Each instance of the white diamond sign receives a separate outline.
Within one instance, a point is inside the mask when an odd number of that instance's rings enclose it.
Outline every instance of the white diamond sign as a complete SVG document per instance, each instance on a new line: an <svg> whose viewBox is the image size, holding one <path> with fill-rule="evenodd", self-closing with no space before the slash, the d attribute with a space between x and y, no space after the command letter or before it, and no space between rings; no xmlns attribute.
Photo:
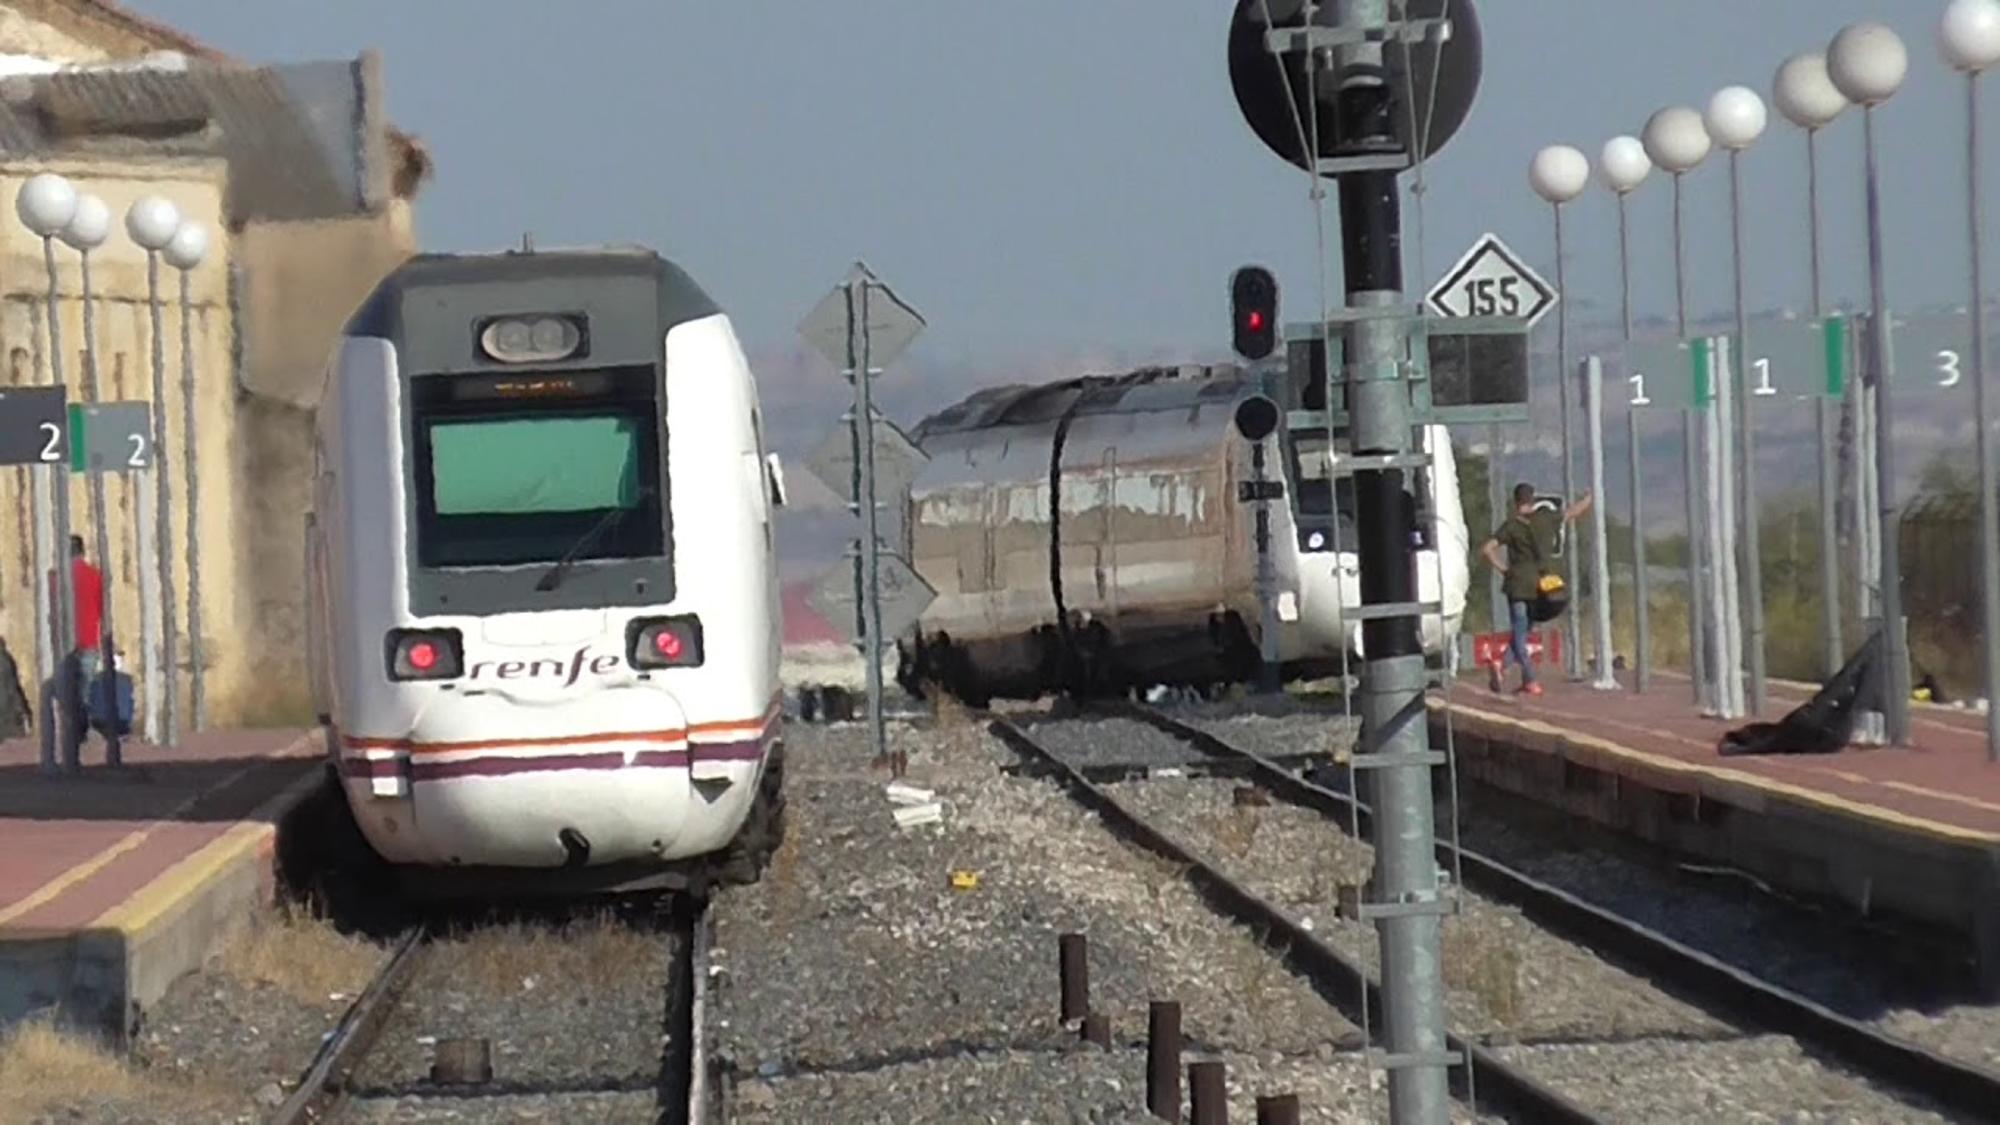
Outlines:
<svg viewBox="0 0 2000 1125"><path fill-rule="evenodd" d="M864 330L870 367L877 370L888 367L925 328L924 318L862 264L857 262L843 283L832 288L799 327L800 334L835 367L846 371L849 365L850 325L866 306Z"/></svg>
<svg viewBox="0 0 2000 1125"><path fill-rule="evenodd" d="M1484 234L1427 295L1427 304L1435 314L1447 318L1495 317L1520 320L1532 328L1559 300L1558 292L1517 257L1496 235Z"/></svg>
<svg viewBox="0 0 2000 1125"><path fill-rule="evenodd" d="M878 498L893 498L908 488L921 472L928 459L890 420L872 411L874 415L870 429L874 451L874 483ZM806 466L838 495L852 496L855 485L854 439L848 427L835 428L809 456Z"/></svg>
<svg viewBox="0 0 2000 1125"><path fill-rule="evenodd" d="M899 556L885 550L878 555L877 572L880 601L882 641L885 646L916 623L936 595L934 589ZM851 642L860 643L862 630L856 599L856 562L850 558L831 568L808 596L808 605Z"/></svg>

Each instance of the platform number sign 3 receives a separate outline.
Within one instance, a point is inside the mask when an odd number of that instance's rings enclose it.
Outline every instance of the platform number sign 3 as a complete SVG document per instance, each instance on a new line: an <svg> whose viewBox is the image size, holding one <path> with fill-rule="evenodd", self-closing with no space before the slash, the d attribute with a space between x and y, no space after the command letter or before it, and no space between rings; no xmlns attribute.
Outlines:
<svg viewBox="0 0 2000 1125"><path fill-rule="evenodd" d="M1444 276L1425 298L1431 314L1450 319L1493 318L1521 321L1532 328L1555 304L1559 297L1554 288L1534 272L1495 235L1485 234Z"/></svg>

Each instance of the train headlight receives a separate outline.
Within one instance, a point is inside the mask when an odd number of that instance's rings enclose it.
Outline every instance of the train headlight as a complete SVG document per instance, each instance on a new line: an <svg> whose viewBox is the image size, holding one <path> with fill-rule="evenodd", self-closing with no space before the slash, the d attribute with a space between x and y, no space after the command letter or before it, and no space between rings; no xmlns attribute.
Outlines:
<svg viewBox="0 0 2000 1125"><path fill-rule="evenodd" d="M629 623L627 629L627 658L634 668L645 670L699 666L703 661L703 636L699 619L694 614L663 618L638 618Z"/></svg>
<svg viewBox="0 0 2000 1125"><path fill-rule="evenodd" d="M477 337L480 349L488 358L501 363L548 362L574 358L583 350L585 342L584 323L582 317L570 315L537 314L486 318L478 324Z"/></svg>
<svg viewBox="0 0 2000 1125"><path fill-rule="evenodd" d="M458 630L393 630L387 636L388 676L393 681L425 681L455 679L463 673L463 659L461 638Z"/></svg>

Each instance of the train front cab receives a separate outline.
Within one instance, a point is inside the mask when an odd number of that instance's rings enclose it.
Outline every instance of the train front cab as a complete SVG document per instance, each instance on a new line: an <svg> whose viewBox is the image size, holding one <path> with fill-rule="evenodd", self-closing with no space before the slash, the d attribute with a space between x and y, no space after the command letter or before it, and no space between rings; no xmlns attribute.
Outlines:
<svg viewBox="0 0 2000 1125"><path fill-rule="evenodd" d="M335 636L329 669L335 753L355 818L371 845L418 889L570 892L684 884L692 861L724 850L748 820L776 740L776 586L769 525L771 496L748 368L726 319L685 277L655 258L619 261L449 259L393 277L344 342L321 428L328 463L315 520L322 556L319 634Z"/></svg>

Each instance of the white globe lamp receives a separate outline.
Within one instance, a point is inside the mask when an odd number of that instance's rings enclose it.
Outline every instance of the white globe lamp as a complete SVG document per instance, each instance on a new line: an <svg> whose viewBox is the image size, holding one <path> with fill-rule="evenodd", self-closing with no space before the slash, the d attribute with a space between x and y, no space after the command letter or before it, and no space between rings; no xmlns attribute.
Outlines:
<svg viewBox="0 0 2000 1125"><path fill-rule="evenodd" d="M1655 165L1676 176L1692 171L1704 161L1711 150L1712 142L1702 116L1691 108L1676 106L1657 111L1648 121L1642 133L1642 140L1646 153Z"/></svg>
<svg viewBox="0 0 2000 1125"><path fill-rule="evenodd" d="M205 258L209 248L209 236L206 227L201 223L190 220L182 224L164 249L164 256L168 264L181 271L189 271L197 267Z"/></svg>
<svg viewBox="0 0 2000 1125"><path fill-rule="evenodd" d="M1938 44L1945 61L1956 70L1972 74L1980 73L2000 62L2000 0L1951 0L1942 16L1938 32Z"/></svg>
<svg viewBox="0 0 2000 1125"><path fill-rule="evenodd" d="M112 219L108 205L98 196L88 193L79 195L70 221L59 235L65 243L82 253L88 253L103 245L111 232Z"/></svg>
<svg viewBox="0 0 2000 1125"><path fill-rule="evenodd" d="M1824 128L1838 118L1850 104L1831 79L1825 54L1810 52L1791 56L1777 71L1773 85L1773 100L1780 113L1796 126L1809 131Z"/></svg>
<svg viewBox="0 0 2000 1125"><path fill-rule="evenodd" d="M1653 170L1653 164L1642 142L1636 137L1623 135L1613 138L1604 145L1599 162L1602 179L1606 186L1617 195L1624 196L1640 187Z"/></svg>
<svg viewBox="0 0 2000 1125"><path fill-rule="evenodd" d="M1864 21L1847 26L1834 37L1827 52L1829 76L1839 92L1851 102L1864 106L1879 105L1894 96L1907 77L1909 61L1905 45L1893 30L1882 24Z"/></svg>
<svg viewBox="0 0 2000 1125"><path fill-rule="evenodd" d="M1768 121L1767 109L1761 97L1748 87L1737 85L1723 88L1711 99L1704 121L1707 131L1717 144L1733 152L1740 152L1753 144L1765 131Z"/></svg>
<svg viewBox="0 0 2000 1125"><path fill-rule="evenodd" d="M67 227L77 208L77 192L67 178L51 173L41 173L30 178L18 192L16 204L17 216L30 231L42 238L55 237Z"/></svg>
<svg viewBox="0 0 2000 1125"><path fill-rule="evenodd" d="M125 225L128 234L137 245L150 252L160 252L169 244L180 225L181 219L177 208L170 201L158 196L148 195L134 202L127 213Z"/></svg>
<svg viewBox="0 0 2000 1125"><path fill-rule="evenodd" d="M1582 152L1570 146L1557 145L1544 148L1532 159L1530 170L1530 184L1545 201L1558 206L1573 201L1585 190L1589 182L1590 170L1588 160Z"/></svg>

